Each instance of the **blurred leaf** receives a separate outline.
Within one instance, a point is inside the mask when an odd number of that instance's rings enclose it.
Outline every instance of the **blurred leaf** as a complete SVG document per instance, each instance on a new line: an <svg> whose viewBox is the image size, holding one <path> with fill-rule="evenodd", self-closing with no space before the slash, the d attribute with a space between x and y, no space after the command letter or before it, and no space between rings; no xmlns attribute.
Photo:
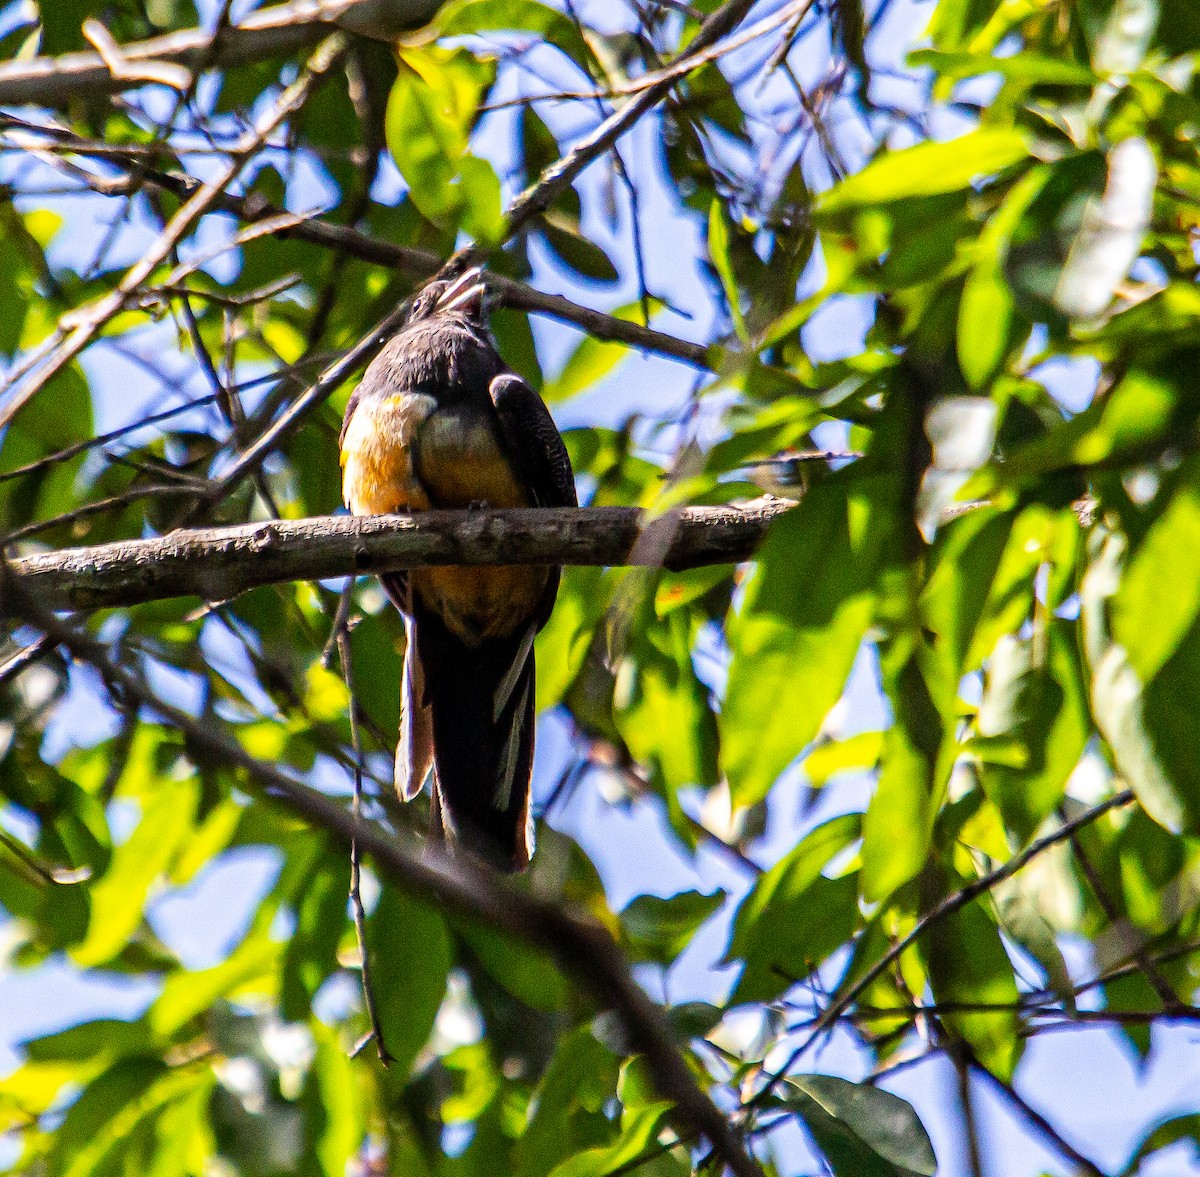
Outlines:
<svg viewBox="0 0 1200 1177"><path fill-rule="evenodd" d="M725 960L743 959L746 963L730 1001L734 1003L771 1000L805 977L853 934L857 921L857 878L848 874L832 880L821 872L860 836L860 817L856 814L830 819L805 836L799 845L759 878L738 909Z"/></svg>
<svg viewBox="0 0 1200 1177"><path fill-rule="evenodd" d="M452 962L449 937L439 915L389 886L384 890L368 924L367 946L374 975L384 983L377 983L375 997L386 1048L394 1060L393 1067L398 1075L405 1076L430 1034L445 993L447 978Z"/></svg>
<svg viewBox="0 0 1200 1177"><path fill-rule="evenodd" d="M167 871L184 838L189 835L198 792L196 780L172 781L158 781L156 791L146 799L141 820L129 839L116 849L110 869L90 888L91 912L86 939L71 951L73 958L84 967L104 963L124 946L142 922L144 906L153 883Z"/></svg>
<svg viewBox="0 0 1200 1177"><path fill-rule="evenodd" d="M1157 163L1152 150L1144 139L1133 137L1122 140L1109 151L1107 183L1102 197L1086 206L1079 232L1072 243L1055 292L1055 305L1063 314L1076 319L1090 320L1105 311L1139 253L1148 226L1157 176ZM1118 9L1145 0L1118 0Z"/></svg>
<svg viewBox="0 0 1200 1177"><path fill-rule="evenodd" d="M545 1177L561 1163L578 1151L605 1145L612 1138L612 1128L603 1110L615 1094L617 1081L617 1059L584 1025L576 1028L562 1037L559 1047L538 1088L531 1115L518 1144L515 1177Z"/></svg>
<svg viewBox="0 0 1200 1177"><path fill-rule="evenodd" d="M567 359L557 377L550 381L543 389L544 400L551 403L563 400L591 388L610 373L619 363L632 353L628 344L603 341L585 334ZM609 312L613 317L628 322L640 322L643 305L637 301ZM652 316L664 305L656 299L649 299L649 309Z"/></svg>
<svg viewBox="0 0 1200 1177"><path fill-rule="evenodd" d="M1075 769L1091 735L1091 724L1082 669L1066 623L1046 622L1045 652L1038 656L1032 642L1006 635L992 652L976 724L978 736L966 746L980 761L983 786L1021 842L1031 838L1059 803L1071 772ZM1039 656L1045 660L1040 666L1035 661Z"/></svg>
<svg viewBox="0 0 1200 1177"><path fill-rule="evenodd" d="M949 142L925 142L904 150L881 155L861 171L842 181L822 197L818 210L825 215L912 197L951 192L965 187L976 179L993 174L1026 158L1028 149L1024 136L1014 129L989 128L976 130Z"/></svg>
<svg viewBox="0 0 1200 1177"><path fill-rule="evenodd" d="M938 1165L929 1138L909 1103L870 1084L856 1084L833 1076L809 1075L788 1078L787 1099L798 1111L838 1177L907 1177L911 1174L932 1177Z"/></svg>
<svg viewBox="0 0 1200 1177"><path fill-rule="evenodd" d="M939 1004L960 1005L983 1004L1003 1007L996 1011L955 1011L940 1015L949 1028L968 1043L979 1063L1005 1081L1010 1080L1022 1052L1023 1040L1018 1034L1017 989L1013 968L999 935L998 929L981 900L977 899L932 926L923 941L934 997ZM946 894L959 889L967 880L950 875Z"/></svg>
<svg viewBox="0 0 1200 1177"><path fill-rule="evenodd" d="M322 1171L327 1177L345 1177L347 1167L358 1154L363 1141L365 1127L354 1067L335 1032L317 1022L312 1023L316 1046L313 1068L319 1094L322 1124L315 1151Z"/></svg>
<svg viewBox="0 0 1200 1177"><path fill-rule="evenodd" d="M730 253L730 239L722 203L715 198L710 208L708 227L708 241L709 257L720 279L728 309L731 315L738 337L744 342L748 341L749 335L741 304L741 295L733 269Z"/></svg>
<svg viewBox="0 0 1200 1177"><path fill-rule="evenodd" d="M623 929L637 957L652 960L664 965L671 964L687 947L701 927L724 903L727 894L719 889L711 894L704 894L694 891L681 892L666 898L642 894L625 907L620 914Z"/></svg>
<svg viewBox="0 0 1200 1177"><path fill-rule="evenodd" d="M539 34L548 43L557 47L577 64L583 66L592 60L592 55L574 22L561 12L536 0L452 0L442 6L435 19L442 36L448 36L504 30L515 30Z"/></svg>
<svg viewBox="0 0 1200 1177"><path fill-rule="evenodd" d="M562 1162L552 1170L551 1177L606 1177L614 1170L632 1163L654 1146L661 1126L672 1106L669 1102L660 1102L642 1107L626 1118L619 1137L612 1145L587 1150Z"/></svg>
<svg viewBox="0 0 1200 1177"><path fill-rule="evenodd" d="M1172 655L1200 612L1200 460L1193 456L1185 459L1177 480L1172 480L1169 499L1161 507L1131 556L1112 601L1112 626L1114 640L1125 646L1131 665L1143 683L1149 682Z"/></svg>
<svg viewBox="0 0 1200 1177"><path fill-rule="evenodd" d="M469 137L482 95L494 80L494 64L478 60L465 49L448 50L431 46L420 49L403 49L400 54L400 69L388 102L386 122L387 146L408 183L410 198L427 218L440 225L457 225L467 208L471 210L472 223L481 240L491 241L498 209L496 182L489 165L467 156Z"/></svg>
<svg viewBox="0 0 1200 1177"><path fill-rule="evenodd" d="M487 972L514 997L537 1010L551 1011L559 1009L565 1004L569 990L568 983L552 957L525 944L515 942L491 929L464 922L457 930Z"/></svg>

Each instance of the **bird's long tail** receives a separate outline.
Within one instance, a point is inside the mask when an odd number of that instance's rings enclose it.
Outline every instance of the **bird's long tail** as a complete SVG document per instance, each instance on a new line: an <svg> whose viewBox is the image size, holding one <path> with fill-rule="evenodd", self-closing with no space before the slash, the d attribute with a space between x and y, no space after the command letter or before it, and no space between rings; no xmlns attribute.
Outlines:
<svg viewBox="0 0 1200 1177"><path fill-rule="evenodd" d="M413 623L423 676L424 697L432 716L435 818L447 840L456 842L501 870L523 870L528 864L534 847L530 802L534 733L535 674L532 625L507 638L486 640L477 647L468 647L434 614L419 610Z"/></svg>

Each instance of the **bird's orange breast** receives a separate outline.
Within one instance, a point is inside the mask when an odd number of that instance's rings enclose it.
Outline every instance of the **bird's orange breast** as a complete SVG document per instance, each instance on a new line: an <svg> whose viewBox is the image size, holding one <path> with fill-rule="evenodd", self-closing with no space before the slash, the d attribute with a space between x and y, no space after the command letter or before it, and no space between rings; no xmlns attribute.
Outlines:
<svg viewBox="0 0 1200 1177"><path fill-rule="evenodd" d="M414 470L414 448L419 430L438 408L434 398L422 394L407 393L385 398L367 398L356 407L346 429L341 451L343 499L353 514L385 514L430 508L429 499Z"/></svg>

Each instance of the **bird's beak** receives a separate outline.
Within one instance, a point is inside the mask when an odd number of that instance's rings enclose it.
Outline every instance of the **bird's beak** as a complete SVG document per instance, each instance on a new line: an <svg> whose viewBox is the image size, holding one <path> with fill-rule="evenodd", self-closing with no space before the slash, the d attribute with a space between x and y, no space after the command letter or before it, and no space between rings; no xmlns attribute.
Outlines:
<svg viewBox="0 0 1200 1177"><path fill-rule="evenodd" d="M483 269L479 265L467 270L454 281L441 296L435 308L436 312L464 311L476 316L482 313L486 291L486 286L482 280Z"/></svg>

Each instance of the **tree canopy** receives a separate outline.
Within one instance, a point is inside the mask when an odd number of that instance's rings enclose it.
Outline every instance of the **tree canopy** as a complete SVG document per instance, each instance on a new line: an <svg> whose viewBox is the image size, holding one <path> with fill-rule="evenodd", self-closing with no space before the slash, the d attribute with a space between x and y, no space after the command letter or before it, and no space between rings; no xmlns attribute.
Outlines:
<svg viewBox="0 0 1200 1177"><path fill-rule="evenodd" d="M620 5L529 0L299 0L275 6L178 0L26 0L0 7L0 535L0 894L8 970L38 978L51 961L139 996L132 1011L30 1037L0 1088L1 1161L45 1177L389 1173L417 1177L832 1173L839 1177L991 1173L983 1093L1012 1112L1056 1173L1150 1172L1200 1145L1200 1112L1151 1114L1118 1159L1022 1088L1038 1047L1101 1026L1146 1065L1171 1024L1194 1022L1200 953L1200 266L1200 25L1190 0L633 0ZM367 571L424 561L556 558L567 565L556 610L538 641L538 851L517 882L421 852L429 804L400 805L391 786L404 627ZM353 384L429 277L483 262L502 301L491 322L500 350L560 418L585 506L576 514L306 524L340 509L338 429ZM188 899L221 881L238 921L214 950ZM924 1103L897 1081L941 1062L958 1088ZM622 861L643 854L636 893L614 900ZM654 814L626 844L619 814Z"/></svg>

